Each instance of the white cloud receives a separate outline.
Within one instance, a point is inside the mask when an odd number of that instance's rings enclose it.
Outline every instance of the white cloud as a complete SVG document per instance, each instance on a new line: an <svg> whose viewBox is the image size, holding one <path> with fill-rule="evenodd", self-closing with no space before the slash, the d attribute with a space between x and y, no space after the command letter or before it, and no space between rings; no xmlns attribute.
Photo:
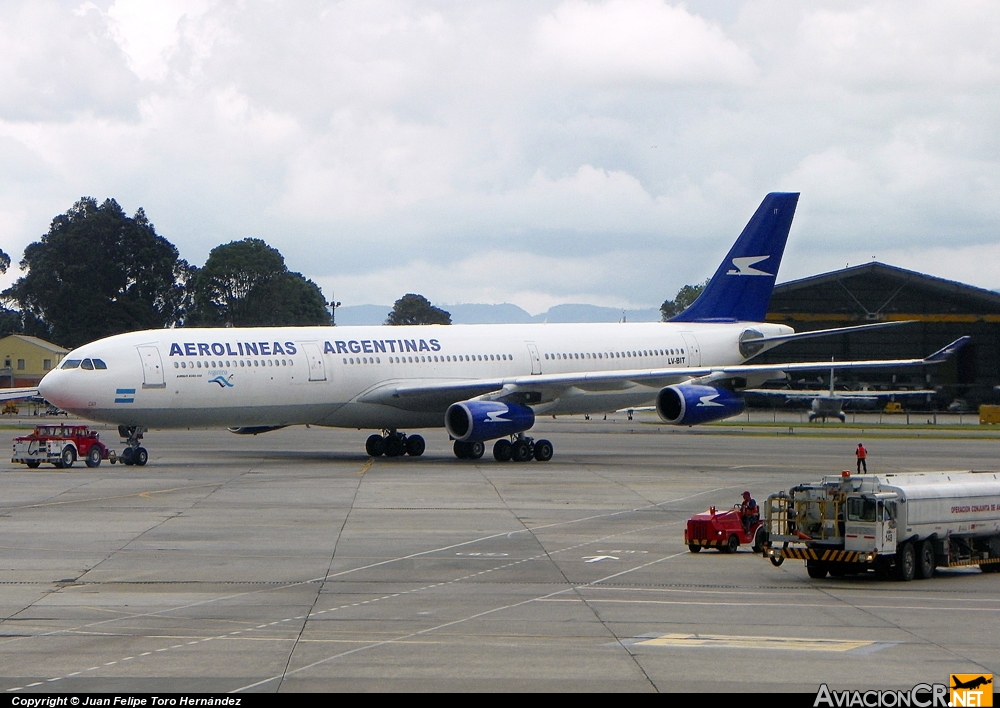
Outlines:
<svg viewBox="0 0 1000 708"><path fill-rule="evenodd" d="M756 75L753 60L716 26L680 6L673 6L661 0L606 0L602 2L587 2L583 0L566 0L551 13L542 17L537 25L541 61L554 63L584 82L612 82L648 81L685 84L700 83L746 83Z"/></svg>
<svg viewBox="0 0 1000 708"><path fill-rule="evenodd" d="M816 2L668 3L661 0L545 0L535 4L365 0L306 5L285 0L171 0L147 12L130 0L70 4L27 0L0 4L0 246L14 258L80 196L115 197L129 213L142 205L163 235L198 265L216 244L250 236L263 238L283 252L290 267L334 288L341 300L390 302L405 291L423 292L439 302L485 299L520 302L535 311L569 299L624 306L656 306L682 285L707 278L767 191L802 191L782 278L885 254L927 259L930 272L954 249L970 283L996 288L996 273L962 253L989 257L1000 233L1000 46L991 37L1000 9L988 2Z"/></svg>
<svg viewBox="0 0 1000 708"><path fill-rule="evenodd" d="M177 50L181 35L179 24L186 18L195 22L210 8L209 0L154 0L115 0L107 11L109 33L127 56L129 68L143 81L160 81L167 77L169 68L168 63L171 57ZM85 11L95 6L89 2L80 8Z"/></svg>

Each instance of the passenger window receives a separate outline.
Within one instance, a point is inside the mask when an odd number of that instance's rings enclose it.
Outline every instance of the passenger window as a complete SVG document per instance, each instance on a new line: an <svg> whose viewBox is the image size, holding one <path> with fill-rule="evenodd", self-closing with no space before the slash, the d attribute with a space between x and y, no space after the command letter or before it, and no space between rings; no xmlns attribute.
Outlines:
<svg viewBox="0 0 1000 708"><path fill-rule="evenodd" d="M88 358L83 360L80 366L80 368L87 370L93 370L94 366L92 360Z"/></svg>
<svg viewBox="0 0 1000 708"><path fill-rule="evenodd" d="M103 370L107 370L107 365L103 360L94 358L93 361L95 369Z"/></svg>
<svg viewBox="0 0 1000 708"><path fill-rule="evenodd" d="M63 369L72 369L77 368L81 365L81 360L77 360L65 360L60 368Z"/></svg>

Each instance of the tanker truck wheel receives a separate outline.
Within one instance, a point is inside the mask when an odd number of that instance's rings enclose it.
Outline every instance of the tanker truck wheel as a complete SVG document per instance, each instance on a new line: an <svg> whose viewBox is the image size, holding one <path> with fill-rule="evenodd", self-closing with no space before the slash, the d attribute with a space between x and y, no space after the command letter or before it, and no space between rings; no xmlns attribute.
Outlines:
<svg viewBox="0 0 1000 708"><path fill-rule="evenodd" d="M915 576L917 562L916 561L916 554L912 543L905 543L897 548L894 572L895 578L900 581L911 581Z"/></svg>
<svg viewBox="0 0 1000 708"><path fill-rule="evenodd" d="M817 561L807 560L807 572L810 578L817 579L821 579L825 578L828 572L828 569L826 565Z"/></svg>
<svg viewBox="0 0 1000 708"><path fill-rule="evenodd" d="M934 545L932 541L928 539L921 544L918 562L917 575L920 579L928 579L933 577L936 564L935 560Z"/></svg>

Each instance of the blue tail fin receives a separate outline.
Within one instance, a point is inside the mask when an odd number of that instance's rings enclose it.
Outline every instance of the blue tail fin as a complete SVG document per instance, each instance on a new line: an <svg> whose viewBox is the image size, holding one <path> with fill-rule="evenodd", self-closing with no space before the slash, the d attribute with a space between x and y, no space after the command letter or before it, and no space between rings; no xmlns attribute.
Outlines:
<svg viewBox="0 0 1000 708"><path fill-rule="evenodd" d="M764 321L799 195L798 193L772 193L767 195L702 293L691 306L670 320L674 322L737 321Z"/></svg>

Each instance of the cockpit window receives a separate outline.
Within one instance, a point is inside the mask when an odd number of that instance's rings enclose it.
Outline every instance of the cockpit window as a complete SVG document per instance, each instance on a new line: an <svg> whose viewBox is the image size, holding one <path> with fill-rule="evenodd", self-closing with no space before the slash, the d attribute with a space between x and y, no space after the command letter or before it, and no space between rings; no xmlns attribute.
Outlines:
<svg viewBox="0 0 1000 708"><path fill-rule="evenodd" d="M93 360L94 368L100 370L107 370L107 365L103 360L95 358Z"/></svg>
<svg viewBox="0 0 1000 708"><path fill-rule="evenodd" d="M94 370L94 365L91 359L88 358L83 360L80 366L80 368L87 370Z"/></svg>
<svg viewBox="0 0 1000 708"><path fill-rule="evenodd" d="M81 360L74 359L70 360L69 359L64 361L60 368L63 369L73 369L79 367L81 363Z"/></svg>

